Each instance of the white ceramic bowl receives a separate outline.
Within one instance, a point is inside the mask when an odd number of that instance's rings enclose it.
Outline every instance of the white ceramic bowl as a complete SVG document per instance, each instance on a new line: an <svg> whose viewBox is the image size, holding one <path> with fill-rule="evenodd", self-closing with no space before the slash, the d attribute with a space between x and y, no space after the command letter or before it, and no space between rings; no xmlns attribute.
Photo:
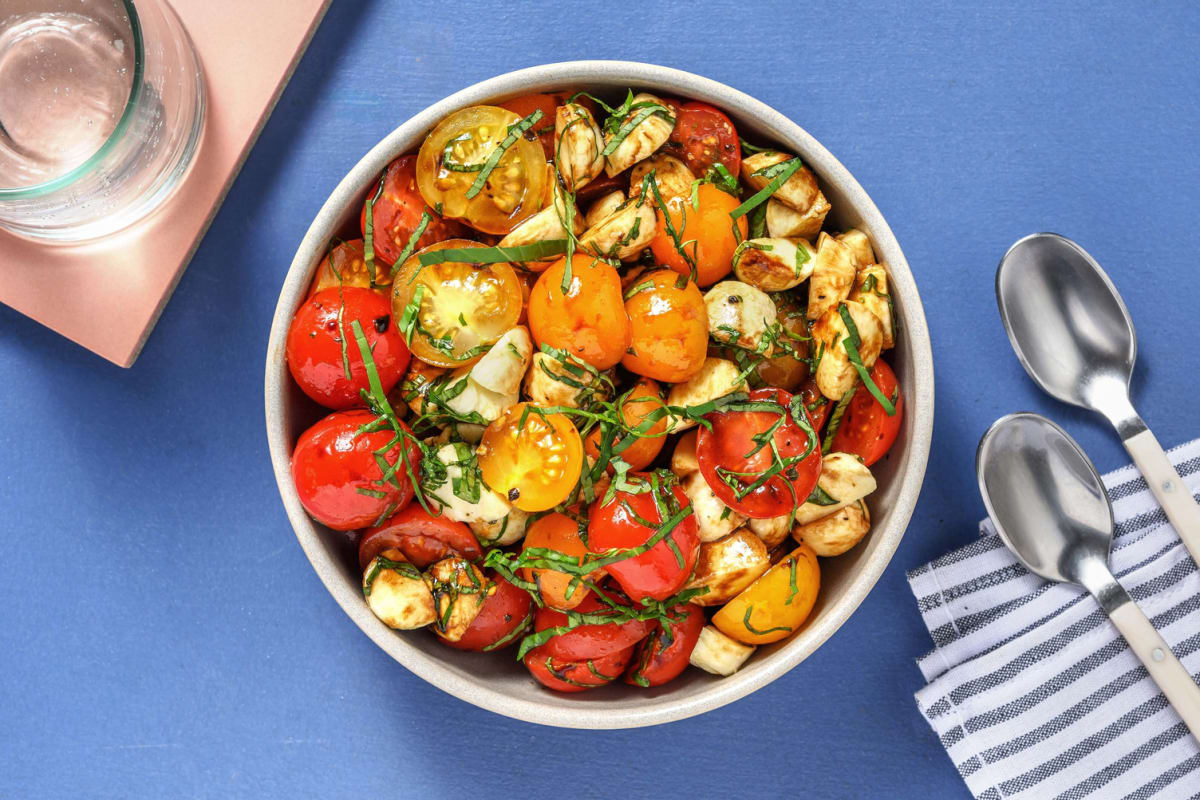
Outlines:
<svg viewBox="0 0 1200 800"><path fill-rule="evenodd" d="M928 332L917 288L900 247L876 207L855 179L821 144L786 116L737 90L687 72L634 62L576 61L528 68L485 80L435 103L401 125L365 155L333 191L302 240L284 283L271 328L265 375L266 422L273 467L286 510L300 543L322 581L349 617L378 645L410 671L456 697L500 714L536 723L575 728L624 728L657 724L692 716L727 704L767 684L799 664L839 628L862 601L890 561L911 517L925 472L932 430L934 383ZM667 96L704 100L726 111L744 137L758 143L775 143L799 155L814 172L833 207L831 222L835 228L851 226L866 230L890 276L899 326L899 342L888 358L906 394L906 414L894 453L874 468L880 489L870 498L874 524L868 538L845 556L823 560L820 598L806 626L784 642L761 648L737 674L722 679L691 668L668 685L649 690L619 684L580 694L558 694L542 688L513 657L513 651L487 655L454 651L423 632L396 633L377 620L363 602L356 552L345 535L334 533L313 522L303 510L289 474L290 452L299 434L323 414L292 382L285 363L285 340L289 324L333 235L357 236L359 213L368 189L392 158L417 149L426 133L451 110L496 101L527 93L568 88L613 94L631 87Z"/></svg>

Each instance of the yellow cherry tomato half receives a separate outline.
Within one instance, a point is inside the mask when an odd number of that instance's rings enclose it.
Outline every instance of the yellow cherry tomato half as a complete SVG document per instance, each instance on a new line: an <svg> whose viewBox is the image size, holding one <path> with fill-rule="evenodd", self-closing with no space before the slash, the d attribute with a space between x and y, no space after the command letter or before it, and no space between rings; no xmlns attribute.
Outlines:
<svg viewBox="0 0 1200 800"><path fill-rule="evenodd" d="M511 128L523 119L512 111L492 106L474 106L449 114L429 135L418 152L416 168L418 188L426 203L448 218L462 219L480 231L502 235L541 209L546 195L547 168L543 151L538 141L519 136L507 146L477 194L467 197L492 155L505 143ZM536 127L547 125L543 119Z"/></svg>
<svg viewBox="0 0 1200 800"><path fill-rule="evenodd" d="M476 264L455 262L436 263L421 267L419 255L451 248L475 248L484 246L468 240L451 239L426 247L406 260L393 281L392 294L392 320L407 338L411 329L410 349L416 357L429 364L440 367L462 367L476 362L490 346L517 324L523 305L521 283L509 263Z"/></svg>
<svg viewBox="0 0 1200 800"><path fill-rule="evenodd" d="M816 554L809 546L802 544L731 600L713 616L712 622L722 633L745 644L766 644L784 639L800 628L811 612L819 593L820 577Z"/></svg>
<svg viewBox="0 0 1200 800"><path fill-rule="evenodd" d="M518 403L508 408L485 429L476 455L483 479L490 488L506 497L515 507L528 512L543 511L561 503L568 497L578 480L583 462L583 449L580 435L568 417L559 413L546 413L529 403Z"/></svg>

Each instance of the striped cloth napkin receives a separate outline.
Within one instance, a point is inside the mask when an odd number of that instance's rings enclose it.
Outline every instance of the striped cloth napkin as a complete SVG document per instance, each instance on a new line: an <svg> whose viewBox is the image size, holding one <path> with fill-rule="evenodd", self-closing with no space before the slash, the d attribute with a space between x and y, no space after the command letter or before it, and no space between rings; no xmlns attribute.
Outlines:
<svg viewBox="0 0 1200 800"><path fill-rule="evenodd" d="M909 573L908 579L936 647L917 661L927 683L916 695L917 704L976 798L1200 798L1200 748L1096 602L1079 587L1048 583L1025 570L1003 545L989 521L982 522L980 539ZM1111 561L1114 572L1194 677L1200 677L1200 574L1135 467L1129 466L1104 476L1117 523ZM1193 495L1200 489L1200 438L1168 453Z"/></svg>

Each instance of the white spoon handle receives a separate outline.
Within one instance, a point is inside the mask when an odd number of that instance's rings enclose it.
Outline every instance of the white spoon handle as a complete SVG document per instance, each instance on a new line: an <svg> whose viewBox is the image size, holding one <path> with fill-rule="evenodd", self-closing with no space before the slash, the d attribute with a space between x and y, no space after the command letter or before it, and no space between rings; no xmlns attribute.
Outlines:
<svg viewBox="0 0 1200 800"><path fill-rule="evenodd" d="M1151 677L1163 692L1169 702L1188 727L1194 737L1200 742L1200 689L1152 624L1136 604L1130 600L1109 611L1110 619L1145 666Z"/></svg>
<svg viewBox="0 0 1200 800"><path fill-rule="evenodd" d="M1164 452L1158 441L1149 429L1145 429L1123 440L1125 446L1169 520L1196 563L1200 566L1200 508Z"/></svg>

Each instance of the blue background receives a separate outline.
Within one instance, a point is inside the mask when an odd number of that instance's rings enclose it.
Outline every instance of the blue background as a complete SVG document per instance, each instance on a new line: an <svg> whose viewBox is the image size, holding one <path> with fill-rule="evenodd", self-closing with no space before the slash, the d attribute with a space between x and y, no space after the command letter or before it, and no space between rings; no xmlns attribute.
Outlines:
<svg viewBox="0 0 1200 800"><path fill-rule="evenodd" d="M1105 471L1125 462L1115 438L1099 421L1039 396L1012 357L994 308L994 265L1013 239L1048 228L1077 238L1111 272L1140 328L1135 400L1165 445L1200 434L1194 394L1200 359L1194 340L1200 191L1197 6L1056 3L1052 10L936 2L917 13L887 2L840 3L830 11L791 2L767 4L595 3L355 3L335 2L136 366L123 371L0 306L0 517L6 536L0 563L0 796L445 796L518 790L529 796L662 796L959 797L967 792L911 701L921 681L912 659L929 648L903 572L973 537L982 510L971 469L976 441L991 420L1014 409L1037 409L1063 422ZM629 733L561 731L515 722L459 702L413 677L367 640L336 607L305 560L285 518L269 468L262 416L262 371L270 315L292 253L327 193L369 146L414 112L470 83L514 68L572 58L625 58L689 69L749 92L800 122L842 160L873 196L907 253L925 302L937 364L937 416L928 476L913 522L890 568L862 607L822 649L793 672L749 698L699 718Z"/></svg>

